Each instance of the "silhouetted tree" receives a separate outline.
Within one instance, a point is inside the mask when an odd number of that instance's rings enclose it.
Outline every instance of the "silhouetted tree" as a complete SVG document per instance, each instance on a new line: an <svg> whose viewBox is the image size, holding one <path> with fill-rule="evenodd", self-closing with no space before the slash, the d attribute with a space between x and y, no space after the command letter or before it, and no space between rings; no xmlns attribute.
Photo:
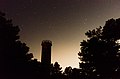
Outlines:
<svg viewBox="0 0 120 79"><path fill-rule="evenodd" d="M30 52L30 54L28 53L29 49L29 47L27 47L25 43L21 43L21 41L19 41L19 36L18 34L20 30L18 26L14 26L12 23L12 20L9 20L5 18L5 14L1 12L0 13L0 78L3 79L15 79L13 78L17 79L21 77L23 75L25 76L23 77L28 76L25 74L29 73L26 71L29 70L27 66L28 66L28 62L32 60L30 59L34 57L33 56Z"/></svg>
<svg viewBox="0 0 120 79"><path fill-rule="evenodd" d="M111 19L107 21L106 22L105 26L103 28L103 32L104 38L110 40L110 39L115 41L119 39L120 39L120 18L118 19L114 20L116 19Z"/></svg>
<svg viewBox="0 0 120 79"><path fill-rule="evenodd" d="M31 60L28 65L30 66L28 66L29 68L27 69L30 69L26 72L30 73L27 75L29 75L29 79L45 79L43 75L42 76L43 71L42 73L43 69L41 63L36 59L32 60Z"/></svg>
<svg viewBox="0 0 120 79"><path fill-rule="evenodd" d="M64 78L66 79L70 79L72 75L72 67L70 66L68 67L66 67L63 73L64 74Z"/></svg>
<svg viewBox="0 0 120 79"><path fill-rule="evenodd" d="M71 69L73 68L70 66L68 67L66 67L64 72L63 73L64 76L63 79L81 79L81 74L80 76L81 69L75 68Z"/></svg>
<svg viewBox="0 0 120 79"><path fill-rule="evenodd" d="M55 62L53 66L51 68L51 79L62 79L62 69L61 71L62 67L59 67L61 66L57 63L59 62Z"/></svg>
<svg viewBox="0 0 120 79"><path fill-rule="evenodd" d="M81 79L80 72L82 70L75 68L72 69L71 78L69 79Z"/></svg>
<svg viewBox="0 0 120 79"><path fill-rule="evenodd" d="M81 47L81 52L78 53L79 57L81 61L80 65L81 71L81 77L84 79L119 79L120 71L120 55L119 48L120 50L120 45L118 41L120 38L120 19L115 19L117 20L112 19L108 20L103 28L101 26L98 28L91 30L90 30L84 34L89 38L87 40L83 40L83 43L82 41L80 45Z"/></svg>

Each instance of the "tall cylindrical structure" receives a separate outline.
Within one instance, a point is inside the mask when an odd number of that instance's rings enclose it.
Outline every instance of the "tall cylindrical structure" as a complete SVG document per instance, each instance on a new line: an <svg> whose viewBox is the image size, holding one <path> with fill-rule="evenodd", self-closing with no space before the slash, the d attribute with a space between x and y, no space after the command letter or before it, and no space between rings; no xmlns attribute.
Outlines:
<svg viewBox="0 0 120 79"><path fill-rule="evenodd" d="M43 40L41 46L42 44L42 53L41 57L42 55L41 59L41 63L48 65L52 64L51 63L51 50L52 42L49 40Z"/></svg>
<svg viewBox="0 0 120 79"><path fill-rule="evenodd" d="M41 61L42 69L42 73L43 79L50 79L50 72L51 58L51 50L52 42L49 40L43 40L41 46L42 44L42 50Z"/></svg>

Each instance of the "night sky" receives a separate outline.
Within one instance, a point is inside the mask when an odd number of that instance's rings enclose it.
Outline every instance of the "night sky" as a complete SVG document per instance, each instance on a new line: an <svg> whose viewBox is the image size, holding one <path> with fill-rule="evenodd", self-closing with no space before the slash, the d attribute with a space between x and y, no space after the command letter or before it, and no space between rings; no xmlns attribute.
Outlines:
<svg viewBox="0 0 120 79"><path fill-rule="evenodd" d="M120 0L0 0L0 10L6 13L7 17L13 19L13 24L17 25L19 26L21 30L19 36L20 34L20 39L24 42L30 47L30 52L31 52L35 55L33 56L39 60L40 60L41 54L41 44L42 40L50 40L53 42L52 51L52 62L58 61L59 64L64 68L68 66L70 66L78 68L79 66L78 52L80 51L80 42L85 39L87 37L83 34L87 31L104 25L106 20L113 18L120 18Z"/></svg>

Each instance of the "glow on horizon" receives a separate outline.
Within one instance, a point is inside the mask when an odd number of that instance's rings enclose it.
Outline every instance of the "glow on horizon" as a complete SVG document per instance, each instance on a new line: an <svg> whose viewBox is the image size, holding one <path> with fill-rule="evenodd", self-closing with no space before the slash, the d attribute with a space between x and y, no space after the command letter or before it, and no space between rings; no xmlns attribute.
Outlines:
<svg viewBox="0 0 120 79"><path fill-rule="evenodd" d="M64 71L65 67L71 66L73 68L79 68L79 62L80 60L78 58L78 53L80 48L79 43L79 41L77 44L75 43L72 44L71 42L71 44L67 43L62 44L64 43L57 43L56 41L56 44L53 40L52 43L53 41L52 48L51 55L52 53L51 58L51 63L55 64L53 63L58 62ZM37 58L40 62L41 60L41 52L42 50L41 49L42 47L39 43L40 47L39 45L36 49L32 50L34 49L30 49L30 52L33 52L34 55L34 58ZM38 53L34 53L35 52L40 52ZM60 45L57 45L58 44ZM69 46L71 47L68 47ZM37 50L38 49L40 50Z"/></svg>

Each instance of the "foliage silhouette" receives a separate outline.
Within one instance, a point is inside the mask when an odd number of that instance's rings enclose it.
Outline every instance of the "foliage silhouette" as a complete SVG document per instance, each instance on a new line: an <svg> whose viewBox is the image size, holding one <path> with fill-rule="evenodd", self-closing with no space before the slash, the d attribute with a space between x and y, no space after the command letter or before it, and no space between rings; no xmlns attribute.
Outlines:
<svg viewBox="0 0 120 79"><path fill-rule="evenodd" d="M34 77L29 75L33 73L34 72L36 72L35 68L39 67L38 70L40 69L40 66L37 64L41 64L37 61L35 60L32 60L33 56L33 54L32 53L28 53L29 49L29 47L27 47L25 43L23 43L19 40L19 36L18 34L20 30L18 26L15 26L12 24L12 20L9 20L5 18L5 14L1 12L0 13L0 79L26 79L24 78L29 79L27 78L31 79Z"/></svg>
<svg viewBox="0 0 120 79"><path fill-rule="evenodd" d="M72 71L72 67L70 66L68 67L66 67L63 74L65 75L66 79L72 78L71 77Z"/></svg>
<svg viewBox="0 0 120 79"><path fill-rule="evenodd" d="M82 79L119 79L120 71L120 55L119 48L120 50L120 45L118 41L120 38L120 19L112 19L108 20L103 28L101 26L98 28L91 30L90 30L84 34L89 38L87 40L83 40L83 43L82 41L80 45L81 47L81 52L78 53L79 57L79 58L81 61L80 65L81 71L81 75Z"/></svg>
<svg viewBox="0 0 120 79"><path fill-rule="evenodd" d="M61 66L57 63L59 62L55 62L53 66L52 64L51 71L51 79L62 79L62 69L61 71L62 67L59 67Z"/></svg>

